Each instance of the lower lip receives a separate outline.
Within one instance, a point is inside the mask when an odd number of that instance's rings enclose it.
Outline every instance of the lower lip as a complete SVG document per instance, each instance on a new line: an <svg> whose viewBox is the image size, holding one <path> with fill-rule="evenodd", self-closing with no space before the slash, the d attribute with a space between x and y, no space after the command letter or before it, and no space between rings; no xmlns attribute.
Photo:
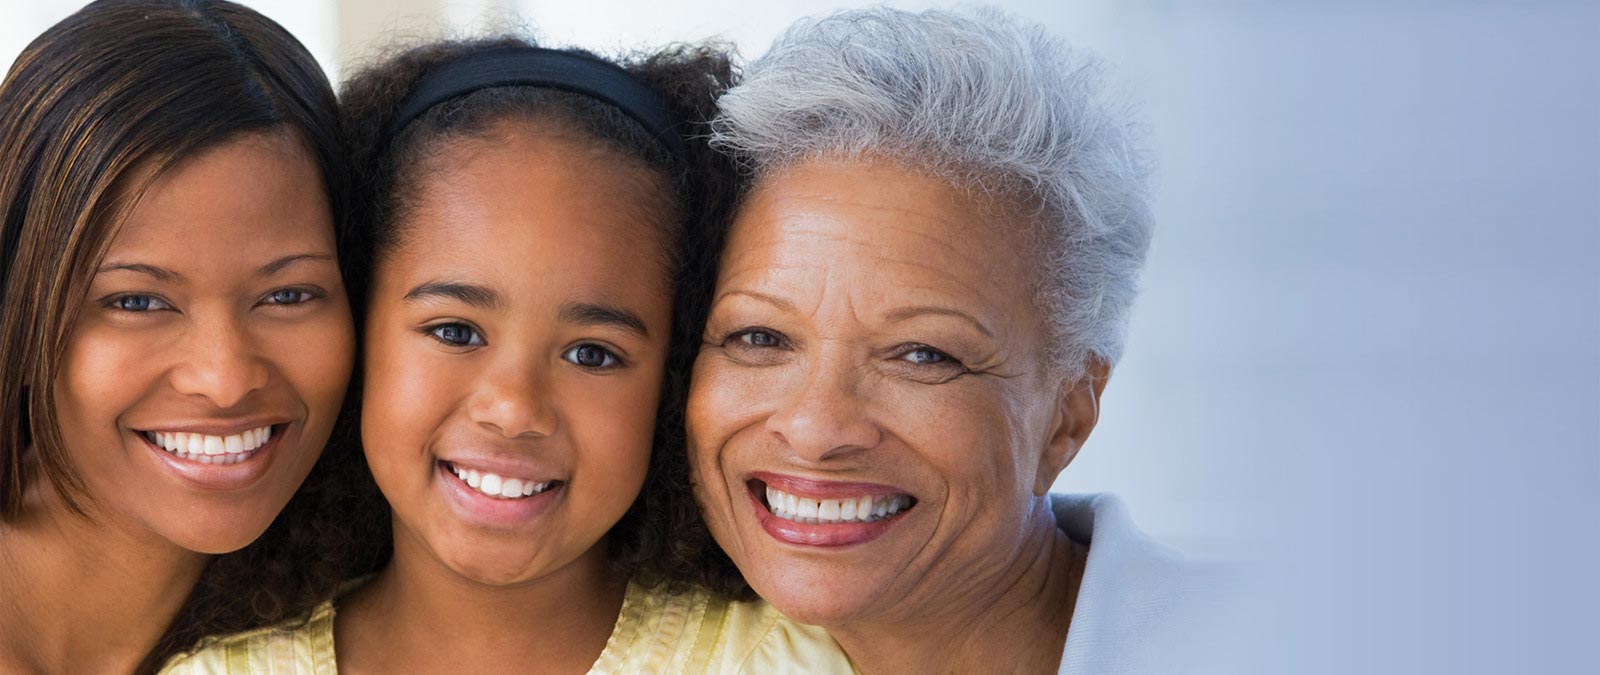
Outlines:
<svg viewBox="0 0 1600 675"><path fill-rule="evenodd" d="M827 548L845 547L865 543L879 538L901 520L908 511L902 511L887 518L870 522L860 522L829 524L807 524L780 518L769 510L763 500L747 489L748 494L759 524L770 536L784 543L810 547Z"/></svg>
<svg viewBox="0 0 1600 675"><path fill-rule="evenodd" d="M280 445L291 425L274 425L270 439L266 444L252 451L243 460L228 464L208 464L181 458L159 446L155 445L141 432L134 432L140 442L154 454L159 462L179 477L191 484L206 490L225 491L237 490L249 487L265 475L275 455L275 449Z"/></svg>
<svg viewBox="0 0 1600 675"><path fill-rule="evenodd" d="M489 496L470 487L452 472L441 462L435 462L436 481L457 516L466 521L493 528L514 528L521 527L553 509L564 493L566 483L559 484L532 496L508 499Z"/></svg>

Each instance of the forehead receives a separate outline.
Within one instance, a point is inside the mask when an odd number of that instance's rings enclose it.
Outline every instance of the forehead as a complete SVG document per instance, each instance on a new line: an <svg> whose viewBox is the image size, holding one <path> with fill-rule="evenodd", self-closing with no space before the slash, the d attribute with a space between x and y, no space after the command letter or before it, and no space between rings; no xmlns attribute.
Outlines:
<svg viewBox="0 0 1600 675"><path fill-rule="evenodd" d="M922 293L969 295L980 301L1023 296L1032 276L1033 256L1026 254L1027 222L1008 209L976 199L941 179L890 163L859 160L814 160L780 170L764 178L737 215L725 253L724 282L802 282L808 275L851 276L859 291L894 288Z"/></svg>
<svg viewBox="0 0 1600 675"><path fill-rule="evenodd" d="M111 244L110 256L188 257L197 262L207 256L232 259L253 254L269 255L284 247L332 254L334 238L332 216L320 170L309 150L295 135L284 132L248 133L183 159L152 180L119 228ZM130 176L130 187L144 181L149 171L148 167Z"/></svg>
<svg viewBox="0 0 1600 675"><path fill-rule="evenodd" d="M453 141L420 172L397 246L383 258L380 271L409 277L453 273L510 287L552 285L617 293L642 291L653 296L669 295L669 282L662 258L670 213L662 207L662 189L645 168L632 166L610 150L568 134L497 133L482 138Z"/></svg>

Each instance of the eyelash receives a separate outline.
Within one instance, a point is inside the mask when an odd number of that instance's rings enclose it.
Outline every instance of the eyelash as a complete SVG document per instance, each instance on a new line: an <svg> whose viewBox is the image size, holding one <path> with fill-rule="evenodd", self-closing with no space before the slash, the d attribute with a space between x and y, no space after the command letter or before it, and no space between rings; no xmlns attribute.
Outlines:
<svg viewBox="0 0 1600 675"><path fill-rule="evenodd" d="M129 293L114 295L102 301L103 305L112 310L133 314L141 314L175 309L171 303L157 295L146 293ZM278 289L270 292L257 302L257 306L291 307L305 304L324 297L323 293L316 289L299 287ZM284 302L273 301L274 297L286 293L296 294L296 299ZM141 308L128 307L124 303L131 300L146 300L145 306Z"/></svg>
<svg viewBox="0 0 1600 675"><path fill-rule="evenodd" d="M257 305L288 306L296 306L320 299L325 296L321 291L312 288L298 287L293 287L274 290L269 292ZM285 293L291 293L298 294L299 299L291 302L272 302L273 297Z"/></svg>
<svg viewBox="0 0 1600 675"><path fill-rule="evenodd" d="M589 371L605 371L617 369L626 365L622 358L610 349L598 344L590 342L586 342L571 347L562 353L562 358L572 364ZM598 365L588 365L578 362L577 353L584 349L590 349L597 350L601 353L602 363Z"/></svg>
<svg viewBox="0 0 1600 675"><path fill-rule="evenodd" d="M102 301L105 306L112 310L133 314L141 314L174 309L171 304L158 296L151 294L130 293L111 296ZM126 307L122 304L126 301L138 299L148 300L146 307L138 309ZM161 306L152 306L157 304Z"/></svg>
<svg viewBox="0 0 1600 675"><path fill-rule="evenodd" d="M922 343L910 343L901 346L896 350L895 358L912 366L957 370L964 372L969 372L966 366L958 359L946 352ZM774 348L784 349L789 347L787 338L777 331L760 327L752 327L739 330L728 334L722 341L723 346L749 350L762 350ZM774 344L758 345L753 343L754 337L764 335L773 338ZM916 354L929 354L931 359L919 362L908 358Z"/></svg>
<svg viewBox="0 0 1600 675"><path fill-rule="evenodd" d="M441 343L451 347L463 348L483 346L487 344L481 332L475 327L469 324L461 322L448 322L424 327L423 332ZM467 334L465 341L445 337L444 333L447 329L463 329Z"/></svg>
<svg viewBox="0 0 1600 675"><path fill-rule="evenodd" d="M621 356L611 349L593 342L585 342L573 346L562 353L562 358L572 364L590 371L606 371L624 367L626 363ZM423 332L439 342L451 347L464 348L485 346L487 343L479 329L467 323L458 321L432 325L424 328ZM579 361L578 352L584 349L592 349L600 351L601 361L600 365L587 365ZM446 337L447 329L457 329L466 333L464 339Z"/></svg>
<svg viewBox="0 0 1600 675"><path fill-rule="evenodd" d="M729 334L722 340L723 346L729 346L732 341L737 340L742 344L738 345L743 348L753 349L784 348L788 346L786 338L779 332L759 327L752 327L739 330ZM756 335L763 335L770 336L776 344L758 345L752 341Z"/></svg>
<svg viewBox="0 0 1600 675"><path fill-rule="evenodd" d="M914 343L901 346L897 354L896 358L912 365L949 368L967 371L965 365L958 359L946 352L924 344ZM906 358L917 353L926 353L936 356L937 360L919 362Z"/></svg>

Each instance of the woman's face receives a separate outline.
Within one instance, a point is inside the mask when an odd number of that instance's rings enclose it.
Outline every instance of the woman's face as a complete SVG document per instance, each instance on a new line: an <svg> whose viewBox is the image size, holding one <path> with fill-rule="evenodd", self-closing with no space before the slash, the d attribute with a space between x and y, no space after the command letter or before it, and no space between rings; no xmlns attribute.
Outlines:
<svg viewBox="0 0 1600 675"><path fill-rule="evenodd" d="M249 133L184 160L154 181L114 237L73 326L54 392L64 446L99 512L136 525L195 552L220 553L242 548L266 529L310 471L324 447L349 382L354 346L353 324L337 261L331 212L319 168L303 144L287 133Z"/></svg>
<svg viewBox="0 0 1600 675"><path fill-rule="evenodd" d="M687 420L696 493L714 535L758 593L798 621L831 626L857 621L913 619L963 600L1015 559L1023 541L1023 517L1047 489L1088 430L1070 422L1067 388L1045 368L1046 330L1029 290L1035 260L1025 255L1023 222L973 202L943 182L882 163L815 161L766 177L737 215L725 253L700 356L695 365Z"/></svg>
<svg viewBox="0 0 1600 675"><path fill-rule="evenodd" d="M401 226L400 242L379 261L367 335L362 432L369 464L395 515L396 556L418 549L453 572L484 584L512 584L543 577L584 556L603 560L599 540L627 511L643 486L667 353L671 289L658 255L665 226L662 189L646 173L586 140L562 133L530 133L520 125L500 125L484 138L455 141L423 169L422 185Z"/></svg>

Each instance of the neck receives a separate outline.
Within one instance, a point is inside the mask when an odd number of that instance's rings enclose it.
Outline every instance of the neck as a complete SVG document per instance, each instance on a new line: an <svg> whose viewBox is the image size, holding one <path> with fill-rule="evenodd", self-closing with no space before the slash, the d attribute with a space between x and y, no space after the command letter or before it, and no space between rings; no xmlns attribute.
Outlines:
<svg viewBox="0 0 1600 675"><path fill-rule="evenodd" d="M20 518L0 525L0 662L0 671L44 673L89 672L133 672L153 649L198 580L208 557L182 548L160 536L101 510L89 518L72 512L45 480L34 480Z"/></svg>
<svg viewBox="0 0 1600 675"><path fill-rule="evenodd" d="M994 572L932 590L916 608L885 617L826 627L862 673L869 675L899 672L981 672L995 670L995 664L1015 665L1015 672L1053 672L1059 666L1088 549L1072 541L1058 529L1047 498L1041 498L1029 514L1023 546Z"/></svg>
<svg viewBox="0 0 1600 675"><path fill-rule="evenodd" d="M511 585L484 584L462 576L443 563L396 520L394 557L374 580L342 602L335 618L336 650L340 672L496 672L510 669L534 672L586 672L602 652L612 632L626 590L627 579L611 571L601 544L562 568L527 582Z"/></svg>

